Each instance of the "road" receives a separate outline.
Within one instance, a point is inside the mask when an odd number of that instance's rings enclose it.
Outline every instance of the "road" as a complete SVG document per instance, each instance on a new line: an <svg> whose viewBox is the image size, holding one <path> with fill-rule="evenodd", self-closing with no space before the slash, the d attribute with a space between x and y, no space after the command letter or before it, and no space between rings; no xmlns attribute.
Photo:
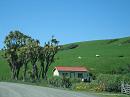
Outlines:
<svg viewBox="0 0 130 97"><path fill-rule="evenodd" d="M1 82L0 83L0 97L97 97L90 94L89 94L85 93L87 94L72 91L64 90L57 89L45 87L36 86L32 85L21 84L17 83Z"/></svg>

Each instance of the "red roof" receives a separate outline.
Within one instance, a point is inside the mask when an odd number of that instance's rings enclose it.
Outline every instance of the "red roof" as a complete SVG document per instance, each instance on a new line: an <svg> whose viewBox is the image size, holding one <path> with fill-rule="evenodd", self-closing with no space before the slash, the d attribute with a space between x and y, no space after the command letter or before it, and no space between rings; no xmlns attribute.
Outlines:
<svg viewBox="0 0 130 97"><path fill-rule="evenodd" d="M84 67L72 67L62 66L58 66L54 68L57 69L59 71L77 71L84 72L89 71Z"/></svg>

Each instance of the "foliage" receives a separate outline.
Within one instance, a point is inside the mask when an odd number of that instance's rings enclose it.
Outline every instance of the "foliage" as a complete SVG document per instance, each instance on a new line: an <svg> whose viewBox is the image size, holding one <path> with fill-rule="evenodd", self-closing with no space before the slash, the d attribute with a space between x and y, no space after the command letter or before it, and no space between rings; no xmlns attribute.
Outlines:
<svg viewBox="0 0 130 97"><path fill-rule="evenodd" d="M54 76L56 77L49 78L48 81L49 84L55 87L62 87L62 78L60 77Z"/></svg>
<svg viewBox="0 0 130 97"><path fill-rule="evenodd" d="M124 70L128 68L128 64L130 64L130 53L128 53L130 48L130 46L129 44L125 44L121 45L122 42L127 40L130 38L129 37L123 38L122 38L117 41L114 42L110 44L107 42L111 40L101 40L91 41L75 43L73 43L78 45L79 46L75 49L73 49L60 51L56 54L55 59L59 58L57 59L59 60L55 60L55 62L49 68L48 74L51 78L52 74L52 70L53 70L55 66L59 65L66 66L83 66L87 68L92 72L93 76L98 75L96 74L102 73L113 74L112 71L116 71L120 70L121 72L120 68L124 68ZM8 65L6 60L1 57L1 56L3 53L3 51L0 51L0 65L1 63L0 76L2 77L7 76L8 79L10 75L10 74ZM95 55L98 54L102 56L100 58L96 58ZM126 72L122 73L118 72L115 73L118 74L126 74ZM78 56L81 56L82 58L83 59L78 59ZM70 45L71 44L66 44L68 45L63 45L66 47ZM121 55L125 56L123 57L117 57ZM32 66L28 66L29 69ZM39 61L37 64L40 64ZM129 72L128 70L127 74ZM40 73L40 68L39 71ZM39 66L41 65L37 65Z"/></svg>
<svg viewBox="0 0 130 97"><path fill-rule="evenodd" d="M88 83L80 82L82 83L76 83L74 87L74 90L85 91L89 89L90 89L90 85L86 84Z"/></svg>
<svg viewBox="0 0 130 97"><path fill-rule="evenodd" d="M61 46L61 49L59 50L65 50L74 49L78 47L80 45L75 44L71 44L66 46Z"/></svg>
<svg viewBox="0 0 130 97"><path fill-rule="evenodd" d="M46 42L44 47L42 47L40 46L40 42L37 40L33 39L30 37L26 35L25 35L19 31L11 31L8 36L6 36L4 43L5 45L3 50L4 52L4 57L8 63L12 74L12 79L16 79L16 81L19 77L19 73L21 68L24 67L23 76L23 80L26 80L26 76L27 68L29 64L29 62L32 66L32 71L30 73L30 78L33 80L39 80L41 76L42 73L42 79L47 79L47 73L50 66L54 61L54 57L58 51L58 45L59 41L57 41L53 36L52 39L46 45ZM39 61L41 63L40 68L40 73L38 70L37 62Z"/></svg>
<svg viewBox="0 0 130 97"><path fill-rule="evenodd" d="M128 76L124 75L115 75L105 74L101 74L97 77L96 81L98 85L98 88L99 86L102 91L115 92L120 92L121 90L121 81L126 81L124 82L129 83L130 82L130 78ZM103 87L100 87L101 86Z"/></svg>
<svg viewBox="0 0 130 97"><path fill-rule="evenodd" d="M130 64L126 64L125 66L121 67L122 66L118 67L116 68L118 69L113 69L108 73L113 74L125 74L130 73Z"/></svg>
<svg viewBox="0 0 130 97"><path fill-rule="evenodd" d="M125 81L125 83L130 83L130 79L128 74L128 76L124 75L113 75L105 74L101 74L97 76L96 80L94 80L90 83L86 83L82 82L75 84L74 87L75 90L84 91L95 91L100 92L104 91L111 92L120 92L121 90L121 81Z"/></svg>
<svg viewBox="0 0 130 97"><path fill-rule="evenodd" d="M112 39L107 42L109 44L110 44L119 40L120 39Z"/></svg>
<svg viewBox="0 0 130 97"><path fill-rule="evenodd" d="M71 83L70 78L63 77L59 77L55 76L55 77L50 78L48 81L49 84L55 87L69 88L72 86L72 81Z"/></svg>
<svg viewBox="0 0 130 97"><path fill-rule="evenodd" d="M77 78L70 78L70 82L73 84L82 82L81 81L81 79Z"/></svg>
<svg viewBox="0 0 130 97"><path fill-rule="evenodd" d="M70 78L64 77L62 79L62 86L66 88L70 88L72 85L72 81L71 83Z"/></svg>
<svg viewBox="0 0 130 97"><path fill-rule="evenodd" d="M111 75L107 74L103 75L105 74L100 74L97 78L97 82L99 86L101 85L105 86L102 88L105 88L101 90L103 90L111 92L112 91L120 91L121 81L121 80L120 76L116 75ZM100 88L101 88L101 87L100 86Z"/></svg>
<svg viewBox="0 0 130 97"><path fill-rule="evenodd" d="M126 40L123 42L121 43L124 44L130 43L130 39Z"/></svg>

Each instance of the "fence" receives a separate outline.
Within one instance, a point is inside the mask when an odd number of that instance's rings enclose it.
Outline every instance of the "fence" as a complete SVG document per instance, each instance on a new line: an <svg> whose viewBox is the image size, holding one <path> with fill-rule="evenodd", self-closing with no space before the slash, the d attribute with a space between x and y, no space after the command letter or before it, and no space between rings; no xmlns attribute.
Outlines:
<svg viewBox="0 0 130 97"><path fill-rule="evenodd" d="M121 82L121 93L125 94L129 94L130 96L130 85L128 84L123 83L125 82Z"/></svg>

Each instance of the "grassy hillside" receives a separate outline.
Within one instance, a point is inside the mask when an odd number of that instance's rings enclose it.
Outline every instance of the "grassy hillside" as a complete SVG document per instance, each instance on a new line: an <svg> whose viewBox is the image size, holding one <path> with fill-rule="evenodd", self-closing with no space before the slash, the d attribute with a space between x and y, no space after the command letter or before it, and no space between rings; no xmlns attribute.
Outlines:
<svg viewBox="0 0 130 97"><path fill-rule="evenodd" d="M2 52L0 50L0 80L4 80L2 79L6 80L4 79L9 79L11 71L10 73L10 70L8 64L2 56Z"/></svg>
<svg viewBox="0 0 130 97"><path fill-rule="evenodd" d="M126 37L126 38L115 39L109 40L102 40L90 41L74 43L73 45L74 45L78 45L76 46L78 47L71 49L70 48L72 45L73 44L68 44L63 46L63 48L64 50L59 51L57 55L56 54L56 59L55 63L53 63L50 70L49 69L49 73L50 77L52 75L52 71L55 66L84 66L90 70L91 72L96 73L109 73L116 72L120 70L124 70L128 69L130 62L130 37ZM0 79L6 79L9 77L10 73L10 71L7 63L1 56L2 51L1 53L0 51ZM96 57L97 54L101 56L100 57ZM78 58L80 55L81 59Z"/></svg>
<svg viewBox="0 0 130 97"><path fill-rule="evenodd" d="M83 66L87 67L90 71L97 73L111 73L113 71L118 71L120 69L126 69L128 68L128 64L130 64L130 37L126 37L126 38L117 39L107 40L103 40L91 41L85 42L73 43L78 45L78 47L77 48L64 50L59 52L56 57L57 59L55 63L53 64L52 69L55 66L59 65L64 66ZM65 45L64 48L68 47L72 44L67 44L69 45ZM96 57L96 54L100 55L100 57ZM78 58L80 55L81 59Z"/></svg>

